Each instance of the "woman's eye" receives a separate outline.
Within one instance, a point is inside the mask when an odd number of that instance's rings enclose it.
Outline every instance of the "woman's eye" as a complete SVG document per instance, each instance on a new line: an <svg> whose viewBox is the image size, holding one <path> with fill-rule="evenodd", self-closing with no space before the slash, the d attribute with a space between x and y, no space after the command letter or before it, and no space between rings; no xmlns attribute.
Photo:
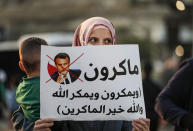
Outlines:
<svg viewBox="0 0 193 131"><path fill-rule="evenodd" d="M109 39L106 39L105 42L105 44L109 44L113 42Z"/></svg>
<svg viewBox="0 0 193 131"><path fill-rule="evenodd" d="M95 38L90 38L89 42L96 42L98 40Z"/></svg>

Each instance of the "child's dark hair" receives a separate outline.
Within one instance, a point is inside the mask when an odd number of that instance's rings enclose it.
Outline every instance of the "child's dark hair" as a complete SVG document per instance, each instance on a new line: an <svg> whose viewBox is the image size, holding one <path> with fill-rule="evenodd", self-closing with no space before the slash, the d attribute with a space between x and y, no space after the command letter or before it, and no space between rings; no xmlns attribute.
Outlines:
<svg viewBox="0 0 193 131"><path fill-rule="evenodd" d="M38 68L40 65L40 59L41 45L48 45L46 41L40 38L35 37L31 37L23 41L20 45L19 51L20 59L20 60L23 64L27 72L25 73L30 73L37 69L40 69Z"/></svg>

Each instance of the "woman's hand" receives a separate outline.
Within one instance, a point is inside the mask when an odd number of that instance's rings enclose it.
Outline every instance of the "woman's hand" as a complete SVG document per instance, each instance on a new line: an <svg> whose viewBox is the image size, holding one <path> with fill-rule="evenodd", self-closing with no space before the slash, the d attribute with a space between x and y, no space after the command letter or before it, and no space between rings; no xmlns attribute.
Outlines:
<svg viewBox="0 0 193 131"><path fill-rule="evenodd" d="M50 131L52 130L48 127L52 127L54 124L54 119L50 118L45 118L47 119L42 119L35 121L34 130L37 131Z"/></svg>
<svg viewBox="0 0 193 131"><path fill-rule="evenodd" d="M150 131L149 127L150 129L150 119L142 118L138 118L140 119L134 120L133 119L132 124L133 128L132 131Z"/></svg>

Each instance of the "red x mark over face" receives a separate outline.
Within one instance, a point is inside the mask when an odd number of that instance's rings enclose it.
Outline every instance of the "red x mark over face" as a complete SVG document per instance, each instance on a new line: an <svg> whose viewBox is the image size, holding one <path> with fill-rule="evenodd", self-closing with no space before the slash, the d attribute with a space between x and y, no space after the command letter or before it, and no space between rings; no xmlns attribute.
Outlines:
<svg viewBox="0 0 193 131"><path fill-rule="evenodd" d="M78 79L82 82L84 81L82 80L75 75L71 72L68 71L70 70L68 70L71 65L75 63L78 59L84 55L84 53L83 53L70 64L66 67L63 67L61 72L65 72L64 71L68 72L77 79ZM45 82L46 83L50 82L49 81L57 76L57 74L53 76L51 78ZM51 59L51 60L55 62L54 59L53 60L50 56L46 55L47 57Z"/></svg>

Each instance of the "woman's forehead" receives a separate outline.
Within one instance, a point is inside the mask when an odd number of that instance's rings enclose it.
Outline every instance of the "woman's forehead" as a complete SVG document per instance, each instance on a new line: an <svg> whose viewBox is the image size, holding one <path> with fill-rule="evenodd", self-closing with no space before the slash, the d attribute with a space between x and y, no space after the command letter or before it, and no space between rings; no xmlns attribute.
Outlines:
<svg viewBox="0 0 193 131"><path fill-rule="evenodd" d="M99 28L94 30L93 30L90 35L90 37L96 36L97 37L111 37L112 38L111 34L109 29L103 28Z"/></svg>

